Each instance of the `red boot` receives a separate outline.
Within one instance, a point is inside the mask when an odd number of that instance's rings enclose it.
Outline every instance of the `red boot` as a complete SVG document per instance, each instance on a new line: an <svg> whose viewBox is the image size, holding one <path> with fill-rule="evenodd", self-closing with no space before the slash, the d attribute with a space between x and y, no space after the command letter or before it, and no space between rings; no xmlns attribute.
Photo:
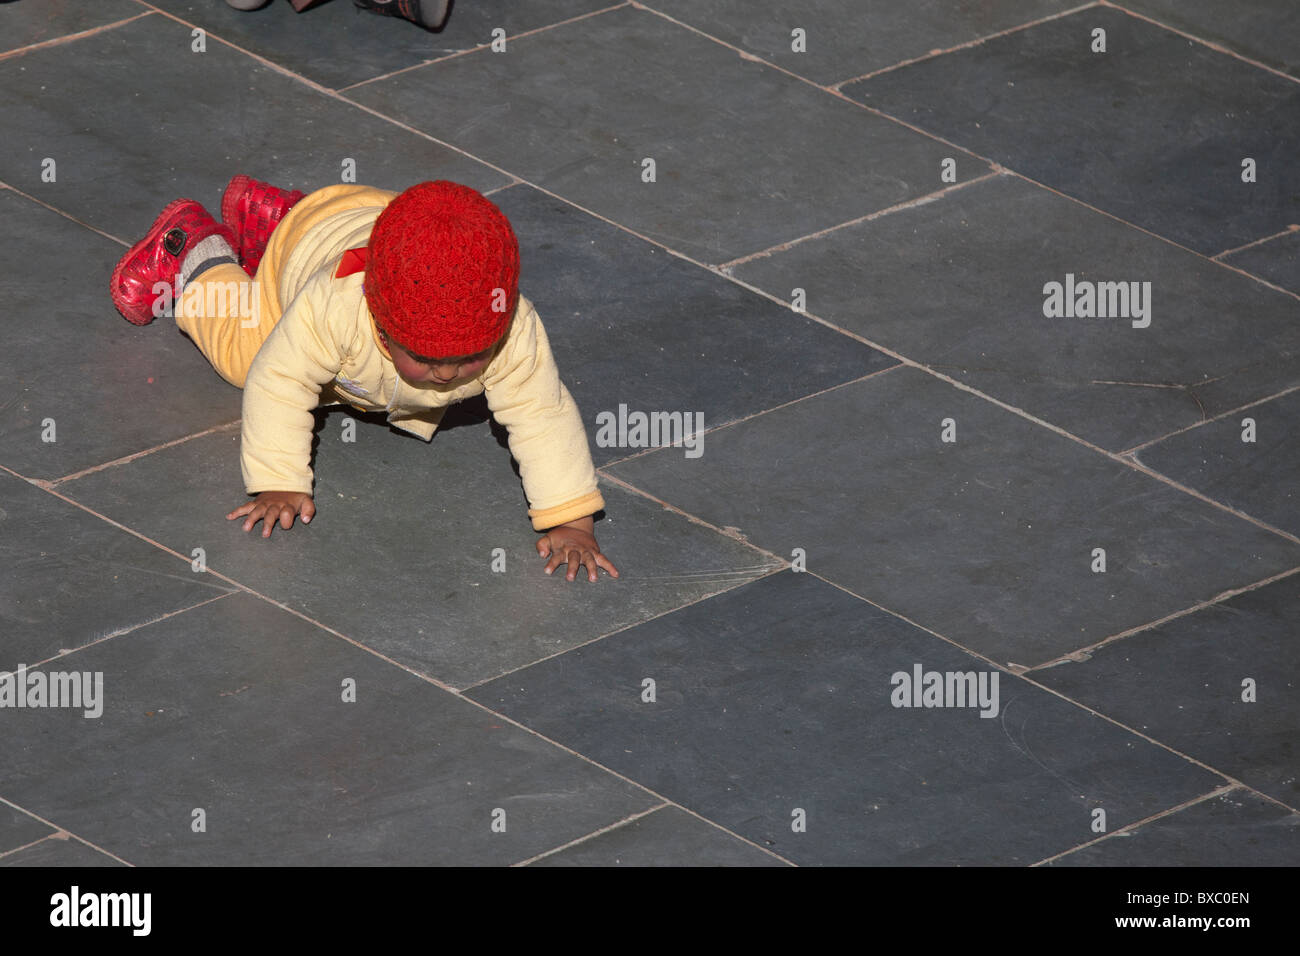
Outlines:
<svg viewBox="0 0 1300 956"><path fill-rule="evenodd" d="M255 275L257 267L264 253L270 236L281 219L305 194L300 191L286 191L242 174L234 177L226 188L222 202L222 219L238 238L235 248L245 270L251 276Z"/></svg>
<svg viewBox="0 0 1300 956"><path fill-rule="evenodd" d="M201 241L217 234L234 246L235 238L230 229L216 221L198 202L188 199L177 199L166 206L144 238L134 245L119 261L111 278L110 293L115 306L129 322L142 326L148 324L161 313L154 308L163 295L154 291L156 283L165 283L168 287L166 295L170 298L187 255Z"/></svg>

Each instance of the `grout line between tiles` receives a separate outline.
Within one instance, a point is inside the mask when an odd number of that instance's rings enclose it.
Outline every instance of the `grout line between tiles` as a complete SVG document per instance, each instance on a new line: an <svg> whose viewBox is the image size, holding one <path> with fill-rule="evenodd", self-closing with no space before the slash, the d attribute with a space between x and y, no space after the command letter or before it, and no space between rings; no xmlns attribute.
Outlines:
<svg viewBox="0 0 1300 956"><path fill-rule="evenodd" d="M1084 662L1089 659L1095 651L1107 645L1152 629L1207 608L1215 606L1242 594L1259 589L1282 580L1300 572L1300 565L1240 587L1226 590L1213 597L1155 620L1108 636L1100 640L1043 663L1027 667L1018 672L1022 675L1055 667L1063 664Z"/></svg>
<svg viewBox="0 0 1300 956"><path fill-rule="evenodd" d="M833 86L823 85L772 62L761 58L727 41L721 39L633 0L628 0L631 6L644 10L736 53L741 59L759 64L783 73L821 92L881 118L909 129L918 134L978 159L991 167L998 167L993 161L934 133L915 126L899 118L878 110L848 96Z"/></svg>
<svg viewBox="0 0 1300 956"><path fill-rule="evenodd" d="M1121 729L1131 733L1173 754L1223 778L1234 784L1253 789L1236 778L1166 744L1050 687L1040 683L1016 665L1000 665L987 656L910 619L898 612L883 606L855 592L849 588L809 570L813 576L855 598L873 606L957 648L967 654L987 662L995 668L1049 693L1074 706ZM1286 574L1300 571L1298 567ZM1280 806L1288 806L1274 799Z"/></svg>
<svg viewBox="0 0 1300 956"><path fill-rule="evenodd" d="M1013 663L999 663L981 652L961 644L956 640L947 636L908 617L901 612L887 607L872 600L846 586L815 571L810 570L798 573L807 574L818 579L855 599L863 602L949 644L962 652L985 662L989 665L1013 677L1021 676L1018 670L1018 666Z"/></svg>
<svg viewBox="0 0 1300 956"><path fill-rule="evenodd" d="M1156 26L1194 41L1215 51L1232 57L1250 65L1281 77L1294 83L1300 83L1300 78L1294 77L1283 71L1246 56L1223 45L1195 35L1148 16L1129 9L1123 5L1109 0L1098 0L1098 4L1124 13L1134 18L1146 21Z"/></svg>
<svg viewBox="0 0 1300 956"><path fill-rule="evenodd" d="M1043 189L1165 243L1183 252L1188 253L1208 262L1246 277L1255 282L1300 301L1300 294L1267 281L1243 269L1218 259L1159 234L1077 197L1071 195L1008 167L1003 167L1010 174L1039 188Z"/></svg>
<svg viewBox="0 0 1300 956"><path fill-rule="evenodd" d="M85 476L110 468L127 464L145 456L212 434L231 430L242 422L241 418L231 422L222 424L142 450L121 458L111 460L47 482L36 479L27 479L47 490L63 483L77 480Z"/></svg>
<svg viewBox="0 0 1300 956"><path fill-rule="evenodd" d="M871 221L901 211L919 207L937 201L950 193L1004 174L1002 168L994 163L994 168L989 172L972 179L896 204L806 235L800 236L745 256L716 265L716 270L724 272L752 260L769 257L775 253L784 252L806 241L822 237L845 228Z"/></svg>
<svg viewBox="0 0 1300 956"><path fill-rule="evenodd" d="M545 656L525 663L458 688L447 688L462 696L487 684L596 643L685 609L736 589L782 572L783 567L772 567L765 573L759 573L754 576L728 584L721 590L707 594L621 626L578 644L563 648ZM738 569L723 573L732 574L741 574L751 569ZM692 518L702 525L706 523ZM756 571L764 566L755 566Z"/></svg>
<svg viewBox="0 0 1300 956"><path fill-rule="evenodd" d="M1017 675L1023 680L1083 710L1088 713L1136 736L1230 782L1254 790L1237 778L1150 736L1073 698L1068 697L1063 693L1038 682L1028 675ZM1273 800L1281 805L1280 801Z"/></svg>
<svg viewBox="0 0 1300 956"><path fill-rule="evenodd" d="M488 196L495 195L520 185L524 185L523 181L515 177L514 181L498 187L483 191L481 195Z"/></svg>
<svg viewBox="0 0 1300 956"><path fill-rule="evenodd" d="M852 379L746 415L740 418L709 427L700 432L692 434L698 436L713 435L756 418L865 381L906 366L902 361ZM685 446L674 444L645 448L628 455L608 461L597 469L597 473L612 480L617 480L603 470L618 466L652 454Z"/></svg>
<svg viewBox="0 0 1300 956"><path fill-rule="evenodd" d="M1114 838L1124 836L1159 819L1169 816L1196 805L1239 789L1239 785L1229 784L1218 788L1177 805L1158 812L1120 828L1111 833L1107 833L1032 864L1030 868L1042 866L1084 849Z"/></svg>
<svg viewBox="0 0 1300 956"><path fill-rule="evenodd" d="M908 66L961 50L981 45L991 40L1037 26L1063 17L1070 16L1099 5L1100 0L1094 0L1077 7L1046 16L943 49L933 50L925 54L857 76L835 82L832 86L837 89L842 86L861 81Z"/></svg>
<svg viewBox="0 0 1300 956"><path fill-rule="evenodd" d="M515 867L522 867L588 841L596 837L623 827L660 810L670 806L666 801L646 810L637 812L597 830L541 853L517 862L511 865Z"/></svg>
<svg viewBox="0 0 1300 956"><path fill-rule="evenodd" d="M1240 246L1224 250L1210 257L1213 261L1217 261L1251 248L1300 231L1300 225L1291 224L1285 229L1273 234L1252 241Z"/></svg>
<svg viewBox="0 0 1300 956"><path fill-rule="evenodd" d="M794 865L791 861L708 818L668 798L637 781L600 763L594 759L559 742L550 738L504 713L495 710L471 698L458 695L463 700L498 719L503 720L556 748L575 757L608 774L631 785L670 806L674 807L781 861Z"/></svg>
<svg viewBox="0 0 1300 956"><path fill-rule="evenodd" d="M31 52L50 48L72 42L104 32L118 28L136 20L152 15L149 10L127 18L77 33L53 38L48 40L0 53L0 61L21 56Z"/></svg>
<svg viewBox="0 0 1300 956"><path fill-rule="evenodd" d="M173 610L130 625L125 626L73 648L64 649L58 654L25 666L31 670L53 662L65 660L75 654L114 638L120 637L134 631L201 607L241 592L234 590L226 590L219 594L193 605Z"/></svg>
<svg viewBox="0 0 1300 956"><path fill-rule="evenodd" d="M343 93L371 83L379 82L410 71L463 56L483 50L491 46L489 42L429 60L338 88L338 92ZM598 10L592 11L506 37L504 42L509 43L518 39L549 31L552 29L615 10L628 5L627 2L619 2Z"/></svg>
<svg viewBox="0 0 1300 956"><path fill-rule="evenodd" d="M1271 532L1293 543L1300 544L1300 538L1289 532L1273 526L1242 511L1172 479L1150 468L1135 459L1128 459L1111 454L1112 459L1126 464L1144 474L1243 520L1247 521L1266 531Z"/></svg>
<svg viewBox="0 0 1300 956"><path fill-rule="evenodd" d="M128 248L131 244L117 237L103 231L81 220L59 208L38 198L19 188L6 183L1 185L19 195L97 234L118 244Z"/></svg>
<svg viewBox="0 0 1300 956"><path fill-rule="evenodd" d="M1130 469L1137 471L1274 534L1294 543L1300 543L1300 538L1195 490L1176 482L1133 459L1124 457L1119 453L1108 451L1080 436L1076 435L1025 410L996 398L932 367L923 364L855 332L843 328L810 312L801 314L898 360L904 365L919 370L1081 445ZM726 278L760 295L789 308L789 304L769 292L734 277Z"/></svg>
<svg viewBox="0 0 1300 956"><path fill-rule="evenodd" d="M52 833L41 837L27 844L4 851L0 853L0 860L23 851L34 847L51 840L57 840L61 839L57 833Z"/></svg>
<svg viewBox="0 0 1300 956"><path fill-rule="evenodd" d="M130 862L65 828L61 827L49 820L1 796L0 803L38 821L56 831L54 834L47 835L44 839L59 839L61 834L105 855L126 866L135 866Z"/></svg>
<svg viewBox="0 0 1300 956"><path fill-rule="evenodd" d="M1228 410L1129 448L1117 453L1121 457L1134 456L1138 452L1180 434L1205 426L1259 405L1284 397L1300 389L1300 385L1295 385L1276 393Z"/></svg>

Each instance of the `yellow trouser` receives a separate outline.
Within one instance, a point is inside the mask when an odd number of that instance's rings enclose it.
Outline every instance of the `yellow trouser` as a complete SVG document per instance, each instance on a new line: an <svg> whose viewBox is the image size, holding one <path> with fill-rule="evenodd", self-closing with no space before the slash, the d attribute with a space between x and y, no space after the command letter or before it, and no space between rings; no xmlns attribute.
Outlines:
<svg viewBox="0 0 1300 956"><path fill-rule="evenodd" d="M288 212L273 231L255 276L251 279L239 265L223 263L208 270L185 286L175 308L176 321L225 380L242 389L254 357L283 314L284 304L280 299L279 278L284 264L309 229L332 214L362 206L385 206L395 194L362 185L334 185L305 196Z"/></svg>

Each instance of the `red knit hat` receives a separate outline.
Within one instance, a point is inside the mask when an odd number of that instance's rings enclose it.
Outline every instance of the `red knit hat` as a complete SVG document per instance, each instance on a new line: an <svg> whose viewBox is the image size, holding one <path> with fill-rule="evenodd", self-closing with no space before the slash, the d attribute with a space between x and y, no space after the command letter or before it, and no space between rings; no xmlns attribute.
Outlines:
<svg viewBox="0 0 1300 956"><path fill-rule="evenodd" d="M448 181L423 182L398 195L377 218L370 237L364 287L367 303L376 323L397 343L419 356L434 358L468 356L485 350L501 337L514 313L518 298L519 253L517 240L509 222L498 207L474 189Z"/></svg>

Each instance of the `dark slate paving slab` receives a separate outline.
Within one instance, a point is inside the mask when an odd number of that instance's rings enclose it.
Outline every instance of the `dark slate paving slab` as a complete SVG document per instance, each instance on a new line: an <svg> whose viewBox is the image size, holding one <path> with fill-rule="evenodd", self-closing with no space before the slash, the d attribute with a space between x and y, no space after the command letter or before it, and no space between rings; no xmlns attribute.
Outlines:
<svg viewBox="0 0 1300 956"><path fill-rule="evenodd" d="M1300 725L1300 650L1297 646L1295 622L1300 614L1300 577L1292 576L1096 650L1088 661L1067 663L1032 673L1033 679L1217 769L1295 809L1300 809L1300 758L1295 749L1296 728ZM1255 681L1256 703L1243 702L1246 678Z"/></svg>
<svg viewBox="0 0 1300 956"><path fill-rule="evenodd" d="M1005 673L1000 673L997 717L986 719L970 708L895 708L892 675L921 665L925 671L989 672L985 663L813 577L790 572L765 579L476 688L471 696L795 863L835 865L1025 865L1088 839L1093 809L1105 809L1108 826L1118 827L1220 785L1223 779ZM642 702L644 679L655 680L656 702ZM806 832L795 832L796 809L805 811Z"/></svg>
<svg viewBox="0 0 1300 956"><path fill-rule="evenodd" d="M0 402L0 463L30 477L53 479L238 419L241 394L211 374L207 361L169 319L141 329L119 317L108 295L109 277L124 248L9 190L0 191L0 217L8 226L0 237L0 256L7 262L24 262L23 269L7 269L0 278L0 290L9 311L5 348L0 349L0 376L7 384L5 399Z"/></svg>
<svg viewBox="0 0 1300 956"><path fill-rule="evenodd" d="M5 556L5 572L0 578L0 672L56 656L63 649L70 649L220 595L231 589L222 582L194 573L190 565L25 482L0 471L0 550Z"/></svg>
<svg viewBox="0 0 1300 956"><path fill-rule="evenodd" d="M1295 478L1300 459L1300 393L1293 393L1247 409L1223 419L1171 437L1138 452L1137 459L1157 471L1282 530L1300 536L1300 497L1295 490ZM1243 441L1251 427L1242 423L1248 418L1254 421L1254 442Z"/></svg>
<svg viewBox="0 0 1300 956"><path fill-rule="evenodd" d="M803 547L808 569L1000 663L1037 664L1300 564L1300 547L917 370L901 368L786 407L710 435L706 454L689 463L660 451L609 467L608 473L719 527L733 526L751 542L784 557ZM1106 573L1092 573L1095 548L1106 550ZM956 442L940 441L945 418L954 421Z"/></svg>
<svg viewBox="0 0 1300 956"><path fill-rule="evenodd" d="M53 829L30 816L4 804L0 804L0 855L39 840L54 833ZM9 711L0 711L1 719L11 716ZM0 725L7 727L8 723Z"/></svg>
<svg viewBox="0 0 1300 956"><path fill-rule="evenodd" d="M180 195L196 199L219 213L220 196L231 176L243 172L288 188L316 189L342 181L345 159L355 160L355 181L396 190L426 179L447 178L486 190L510 180L481 164L312 89L209 37L204 52L193 52L190 28L163 16L154 15L74 43L0 61L0 84L8 93L5 111L6 149L0 156L0 178L101 230L131 243L144 234L165 204ZM56 182L41 182L43 158L55 159Z"/></svg>
<svg viewBox="0 0 1300 956"><path fill-rule="evenodd" d="M621 404L631 412L682 412L684 421L712 428L896 364L896 360L711 272L703 270L530 187L519 185L492 195L521 237L521 286L540 312L567 383L588 423L589 443L597 466L641 450L635 447L598 444L598 418L603 412L617 418Z"/></svg>
<svg viewBox="0 0 1300 956"><path fill-rule="evenodd" d="M527 503L508 454L485 422L463 418L459 428L448 418L430 446L373 421L354 423L356 442L343 442L343 411L325 415L316 460L316 519L263 540L259 528L248 536L223 516L244 500L236 436L214 434L63 485L67 493L164 542L184 542L184 553L204 546L208 566L272 597L418 671L457 687L483 680L767 573L777 564L745 546L606 482L600 486L607 502L607 519L597 525L598 540L623 577L570 582L544 574L527 514ZM505 572L491 571L496 548L501 548Z"/></svg>
<svg viewBox="0 0 1300 956"><path fill-rule="evenodd" d="M56 867L85 868L118 867L125 865L106 854L73 839L50 839L8 855L0 856L0 867Z"/></svg>
<svg viewBox="0 0 1300 956"><path fill-rule="evenodd" d="M1300 48L1295 41L1300 35L1300 9L1285 0L1240 0L1227 5L1210 0L1125 0L1124 7L1151 17L1168 26L1188 32L1201 39L1222 45L1234 51L1300 78Z"/></svg>
<svg viewBox="0 0 1300 956"><path fill-rule="evenodd" d="M667 866L788 866L784 862L676 807L665 807L601 835L541 859L529 865L549 867L565 866L634 867Z"/></svg>
<svg viewBox="0 0 1300 956"><path fill-rule="evenodd" d="M1300 294L1300 228L1287 234L1223 257L1223 261L1260 277L1292 292Z"/></svg>
<svg viewBox="0 0 1300 956"><path fill-rule="evenodd" d="M1010 175L974 184L921 207L849 227L734 267L735 276L788 300L795 287L805 289L808 311L1113 451L1121 451L1300 383L1300 301ZM1049 282L1067 286L1071 274L1077 284L1150 282L1138 288L1147 315L1139 317L1130 301L1128 317L1087 318L1045 315Z"/></svg>
<svg viewBox="0 0 1300 956"><path fill-rule="evenodd" d="M987 166L972 157L863 110L646 11L625 7L510 42L505 54L483 50L350 90L348 96L467 151L702 262L719 263L941 189L941 159L955 157L961 182L987 172ZM644 158L656 160L656 182L642 182ZM429 96L429 88L457 90L455 98Z"/></svg>
<svg viewBox="0 0 1300 956"><path fill-rule="evenodd" d="M1117 834L1052 862L1052 866L1173 867L1206 866L1226 867L1255 866L1295 866L1300 860L1300 814L1291 812L1246 790L1238 789L1198 803L1123 834Z"/></svg>
<svg viewBox="0 0 1300 956"><path fill-rule="evenodd" d="M456 5L441 31L428 31L400 19L378 16L359 9L349 0L333 0L297 15L289 4L277 0L257 11L242 12L205 0L158 0L155 5L234 44L334 90L491 42L493 29L504 29L508 37L612 5L606 0L477 0ZM448 89L442 95L456 95Z"/></svg>
<svg viewBox="0 0 1300 956"><path fill-rule="evenodd" d="M138 865L255 865L506 864L528 858L653 806L657 798L268 603L242 594L144 628L126 641L106 642L68 658L80 669L104 672L104 716L91 722L63 711L23 711L0 741L0 773L10 798ZM194 808L205 810L206 832L192 831ZM356 703L342 702L345 680L355 680ZM505 832L492 832L493 812L504 809Z"/></svg>
<svg viewBox="0 0 1300 956"><path fill-rule="evenodd" d="M1136 224L1209 255L1276 233L1300 218L1300 174L1293 159L1300 151L1300 132L1293 119L1300 111L1300 88L1295 83L1118 10L1097 7L991 40L984 44L844 86L845 94ZM1106 30L1107 53L1091 53L1092 30ZM1257 182L1242 183L1242 159L1256 160Z"/></svg>
<svg viewBox="0 0 1300 956"><path fill-rule="evenodd" d="M24 0L24 2L0 4L0 54L38 43L46 43L63 37L104 26L147 12L147 8L131 0L97 0L93 3L74 3L67 0Z"/></svg>
<svg viewBox="0 0 1300 956"><path fill-rule="evenodd" d="M849 79L1080 6L1073 0L1011 0L994 4L954 4L940 0L917 0L906 4L849 2L818 0L793 5L783 0L653 0L647 5L802 76L826 85ZM794 52L794 29L804 30L804 52Z"/></svg>

